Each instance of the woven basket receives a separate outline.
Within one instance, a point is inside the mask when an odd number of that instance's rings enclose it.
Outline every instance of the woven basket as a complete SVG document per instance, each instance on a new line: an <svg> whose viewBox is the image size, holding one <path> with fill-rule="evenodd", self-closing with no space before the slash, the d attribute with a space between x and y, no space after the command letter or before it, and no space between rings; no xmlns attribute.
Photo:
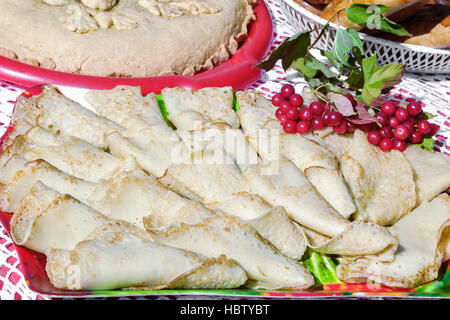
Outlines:
<svg viewBox="0 0 450 320"><path fill-rule="evenodd" d="M394 62L405 65L406 71L410 72L425 73L450 73L450 50L430 48L422 46L412 45L401 43L374 37L363 33L359 33L364 45L366 55L371 55L376 52L379 64L386 64ZM313 39L317 37L320 32L320 28L326 24L326 20L312 13L298 4L293 0L279 0L280 5L284 13L293 27L298 31L313 30L311 33ZM324 50L331 50L336 33L337 25L330 22L330 26L315 47Z"/></svg>

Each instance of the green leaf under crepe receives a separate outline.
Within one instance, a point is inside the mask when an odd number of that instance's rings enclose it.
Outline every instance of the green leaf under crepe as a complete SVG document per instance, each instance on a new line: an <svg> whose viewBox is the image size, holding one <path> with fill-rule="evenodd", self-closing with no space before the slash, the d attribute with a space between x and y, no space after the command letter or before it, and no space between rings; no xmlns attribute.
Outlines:
<svg viewBox="0 0 450 320"><path fill-rule="evenodd" d="M396 63L387 64L380 67L377 64L377 57L375 53L373 56L363 59L362 63L362 67L364 78L364 84L362 94L363 99L367 104L371 104L373 100L379 96L386 89L390 89L400 82L404 72L404 66Z"/></svg>
<svg viewBox="0 0 450 320"><path fill-rule="evenodd" d="M330 256L316 252L310 249L309 248L303 260L304 266L313 274L316 283L320 284L333 283L337 283L341 282L336 276L336 267L338 263L334 261Z"/></svg>
<svg viewBox="0 0 450 320"><path fill-rule="evenodd" d="M370 29L375 29L384 31L395 34L399 36L412 36L409 32L400 25L386 18L382 13L386 12L389 8L383 5L365 4L353 4L346 10L347 14L347 18L352 22L366 27Z"/></svg>
<svg viewBox="0 0 450 320"><path fill-rule="evenodd" d="M426 150L432 152L434 152L434 139L430 137L424 137L422 142L418 144L413 144L416 145L418 147L422 147Z"/></svg>
<svg viewBox="0 0 450 320"><path fill-rule="evenodd" d="M272 52L269 56L260 63L255 66L256 67L268 71L274 67L278 60L282 59L282 66L285 71L290 67L293 61L305 56L308 50L310 43L310 32L306 31L293 36L282 41L280 45L275 49Z"/></svg>

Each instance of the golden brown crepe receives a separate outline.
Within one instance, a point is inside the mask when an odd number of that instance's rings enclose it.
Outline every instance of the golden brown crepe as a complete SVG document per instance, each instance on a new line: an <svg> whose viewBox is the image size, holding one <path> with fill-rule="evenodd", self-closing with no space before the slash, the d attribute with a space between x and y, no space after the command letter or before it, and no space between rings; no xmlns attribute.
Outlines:
<svg viewBox="0 0 450 320"><path fill-rule="evenodd" d="M153 290L166 288L203 289L235 288L240 286L246 282L247 278L245 271L234 261L222 256L211 259L183 250L158 244L144 237L140 237L129 225L114 222L103 225L93 231L85 240L78 243L72 250L52 249L47 253L47 259L46 270L53 285L58 288L73 290L86 289L105 290L124 287L138 286L138 289Z"/></svg>
<svg viewBox="0 0 450 320"><path fill-rule="evenodd" d="M381 262L363 258L357 259L343 259L337 270L337 277L346 282L362 282L379 283L387 286L412 288L436 278L442 262L449 257L450 227L450 197L446 194L441 194L430 202L425 202L401 219L392 227L399 236L400 245L393 262Z"/></svg>
<svg viewBox="0 0 450 320"><path fill-rule="evenodd" d="M355 219L371 221L381 225L391 225L397 221L415 207L417 199L412 167L402 152L395 150L384 152L369 143L364 132L356 130L353 135L346 135L332 134L324 138L325 143L339 158L341 171L346 181L349 186L358 209Z"/></svg>

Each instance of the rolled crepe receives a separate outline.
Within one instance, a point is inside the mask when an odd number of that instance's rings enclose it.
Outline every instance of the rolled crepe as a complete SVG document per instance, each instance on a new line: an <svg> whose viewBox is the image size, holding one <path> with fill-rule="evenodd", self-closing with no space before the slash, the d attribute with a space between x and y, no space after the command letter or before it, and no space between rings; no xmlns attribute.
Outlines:
<svg viewBox="0 0 450 320"><path fill-rule="evenodd" d="M247 279L246 273L236 262L220 256L216 259L208 259L194 253L158 244L145 238L140 237L128 227L121 224L111 223L94 230L87 240L81 241L71 250L51 249L47 254L46 270L53 285L58 288L73 290L86 289L103 290L135 286L140 289L182 288L186 289L209 288L213 289L238 287L245 283Z"/></svg>
<svg viewBox="0 0 450 320"><path fill-rule="evenodd" d="M0 210L8 212L15 212L20 200L26 196L37 181L41 181L47 186L60 193L65 194L69 194L76 199L87 204L87 200L95 189L96 185L92 183L83 180L77 179L62 172L42 160L37 160L29 162L20 157L16 156L9 160L6 166L0 169L0 179L3 184L2 191L0 195ZM22 167L14 167L22 163ZM12 177L8 177L9 173Z"/></svg>
<svg viewBox="0 0 450 320"><path fill-rule="evenodd" d="M249 186L249 191L261 197L273 206L284 206L290 217L303 226L308 227L333 238L315 249L328 253L349 255L374 254L384 250L388 247L396 247L397 241L386 229L370 224L356 224L349 226L350 222L336 212L316 191L303 174L292 162L284 158L280 159L276 164L276 168L267 168L262 166L259 158L252 146L248 143L245 136L241 130L232 128L232 124L227 123L223 119L230 119L235 114L232 108L231 92L223 95L228 95L229 99L211 99L218 112L206 111L192 106L199 97L206 95L211 88L189 91L185 95L181 93L182 89L175 88L163 90L169 120L176 125L178 134L191 150L200 150L214 154L216 162L224 166L230 163L236 164L242 176ZM361 238L368 234L380 240L375 246L373 242L363 241L357 242L351 241L359 236L358 233ZM198 118L202 119L201 124L192 124ZM180 96L188 95L187 99L179 99ZM223 116L226 109L231 115ZM204 163L208 159L203 158Z"/></svg>
<svg viewBox="0 0 450 320"><path fill-rule="evenodd" d="M166 107L168 111L168 118L174 124L176 128L186 130L194 130L203 126L205 122L209 122L212 120L219 122L223 122L227 124L232 128L239 128L239 119L232 109L233 101L233 91L231 87L210 87L197 90L193 89L173 88L164 88L161 93L163 96Z"/></svg>
<svg viewBox="0 0 450 320"><path fill-rule="evenodd" d="M172 226L158 230L149 230L157 242L195 252L210 257L217 257L223 254L237 261L247 273L249 279L269 283L271 287L304 289L314 284L313 277L303 266L279 253L271 244L264 239L252 228L237 217L227 216L218 216L205 219L202 223L194 225L182 224L178 226Z"/></svg>
<svg viewBox="0 0 450 320"><path fill-rule="evenodd" d="M134 156L140 165L148 172L157 177L161 177L172 163L177 159L173 154L173 150L178 147L183 147L179 139L172 129L167 126L163 118L159 108L158 103L154 94L143 96L139 87L119 86L112 90L90 90L85 94L85 98L99 114L112 121L126 128L128 130L117 132L113 132L107 136L107 142L110 149L113 154L123 158Z"/></svg>
<svg viewBox="0 0 450 320"><path fill-rule="evenodd" d="M404 152L405 155L412 167L414 175L414 179L416 186L417 198L417 205L425 201L430 201L440 193L446 190L450 185L450 157L442 153L434 152L430 152L415 146L409 146Z"/></svg>
<svg viewBox="0 0 450 320"><path fill-rule="evenodd" d="M444 260L449 258L450 226L450 197L445 194L441 194L430 202L425 202L401 219L393 226L398 234L400 243L400 250L396 253L395 258L392 262L384 263L363 258L359 259L343 259L337 270L337 277L346 282L361 282L380 283L384 285L395 287L413 288L423 283L436 279L441 265Z"/></svg>
<svg viewBox="0 0 450 320"><path fill-rule="evenodd" d="M37 182L27 195L20 202L11 220L11 235L16 243L41 253L45 253L50 248L70 250L80 241L86 238L92 230L109 221L106 217L69 196L60 194L44 185L40 182Z"/></svg>
<svg viewBox="0 0 450 320"><path fill-rule="evenodd" d="M266 163L277 160L284 157L293 162L328 203L342 215L347 218L355 211L355 206L343 178L339 171L337 158L325 148L316 142L308 139L298 134L288 134L284 133L278 119L274 116L276 108L266 99L262 95L249 91L236 92L236 94L239 104L238 114L242 128L248 140L254 147L262 159ZM274 140L279 142L279 148L270 147Z"/></svg>
<svg viewBox="0 0 450 320"><path fill-rule="evenodd" d="M16 137L13 144L8 149L12 153L19 155L30 161L35 160L42 159L64 172L72 176L94 183L109 175L119 167L122 161L118 158L97 148L83 140L68 136L56 135L40 127L33 127L24 134ZM21 128L26 127L30 128L29 124L22 121L15 123L15 130L22 131Z"/></svg>
<svg viewBox="0 0 450 320"><path fill-rule="evenodd" d="M66 97L62 94L53 86L46 85L42 87L42 91L38 96L34 96L30 99L23 97L19 97L13 114L12 123L24 120L35 126L39 126L49 131L78 138L86 141L98 148L107 149L108 145L105 139L108 134L114 131L121 131L125 129L116 123L98 115Z"/></svg>
<svg viewBox="0 0 450 320"><path fill-rule="evenodd" d="M402 152L395 150L384 152L369 143L363 131L358 130L352 135L344 136L333 134L323 138L327 144L340 158L341 170L352 192L358 210L355 215L356 219L369 220L381 225L392 225L416 205L416 194L412 168L405 156Z"/></svg>

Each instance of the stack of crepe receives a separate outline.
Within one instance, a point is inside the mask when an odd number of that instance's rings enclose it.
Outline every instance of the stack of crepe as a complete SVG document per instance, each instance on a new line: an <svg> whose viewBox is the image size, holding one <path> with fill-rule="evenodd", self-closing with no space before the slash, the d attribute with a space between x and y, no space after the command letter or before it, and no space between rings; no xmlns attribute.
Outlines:
<svg viewBox="0 0 450 320"><path fill-rule="evenodd" d="M155 94L143 96L139 88L122 86L111 90L90 90L84 97L92 107L92 111L69 99L52 86L44 86L41 94L30 98L19 97L12 119L13 129L3 144L0 158L1 210L14 213L11 223L11 233L16 243L47 255L46 270L53 285L60 289L163 288L234 288L240 286L271 289L304 289L314 285L314 278L300 262L307 248L344 258L337 275L344 281L374 281L397 286L414 286L435 278L441 264L448 256L450 209L448 195L438 195L450 185L450 162L447 157L410 146L404 154L396 151L385 154L368 144L360 131L351 136L308 137L283 133L270 102L254 91L238 92L236 96L240 108L236 113L233 109L234 93L230 87L194 90L169 87L161 91L171 126L163 118ZM408 268L399 268L407 260Z"/></svg>

